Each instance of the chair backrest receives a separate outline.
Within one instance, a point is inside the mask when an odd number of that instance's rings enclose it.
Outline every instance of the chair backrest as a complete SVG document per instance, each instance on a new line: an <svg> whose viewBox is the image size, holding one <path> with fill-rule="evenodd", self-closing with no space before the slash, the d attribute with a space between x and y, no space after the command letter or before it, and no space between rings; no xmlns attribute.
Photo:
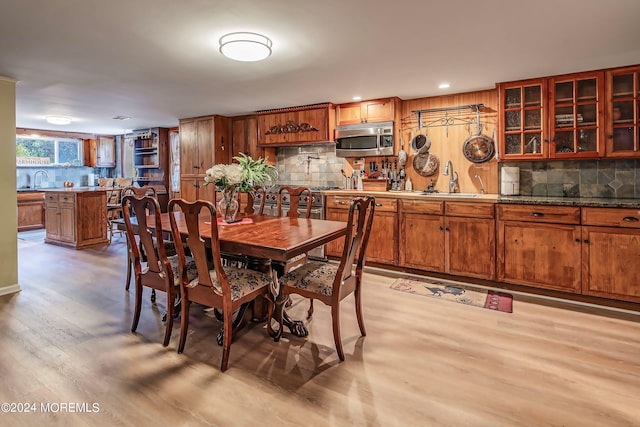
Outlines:
<svg viewBox="0 0 640 427"><path fill-rule="evenodd" d="M144 251L149 272L158 274L172 271L171 267L166 255L161 220L161 211L158 202L155 198L148 196L137 197L134 195L128 195L123 198L122 204L123 215L130 243L136 241L135 237L138 236L140 244ZM135 269L140 267L142 260L142 256L137 244L130 245ZM147 221L148 219L147 215L154 215L154 221L151 230ZM166 274L169 278L171 285L173 282L173 274ZM133 217L136 217L136 224L134 229Z"/></svg>
<svg viewBox="0 0 640 427"><path fill-rule="evenodd" d="M352 274L352 266L356 261L356 275L359 275L364 267L366 250L369 238L375 207L375 197L369 196L364 197L354 198L351 202L348 215L347 230L344 247L334 284L334 286L338 285Z"/></svg>
<svg viewBox="0 0 640 427"><path fill-rule="evenodd" d="M173 235L177 237L181 235L177 217L181 217L181 221L186 227L187 234L186 243L195 262L199 279L197 284L211 287L215 294L231 303L231 288L227 277L222 267L215 205L208 201L202 200L191 202L181 199L170 199L168 206L168 211ZM213 283L209 273L209 265L207 261L207 249L202 234L210 234L213 263L217 281L221 284L222 294L217 290ZM184 282L186 276L185 266L186 260L184 246L180 238L176 238L175 243L179 261L180 274ZM208 225L209 232L204 228Z"/></svg>
<svg viewBox="0 0 640 427"><path fill-rule="evenodd" d="M102 187L113 187L114 185L114 179L112 178L100 178L99 181L99 186Z"/></svg>
<svg viewBox="0 0 640 427"><path fill-rule="evenodd" d="M131 186L127 186L122 189L122 196L130 195L134 195L138 197L149 196L157 199L157 191L155 187L149 186L137 187Z"/></svg>
<svg viewBox="0 0 640 427"><path fill-rule="evenodd" d="M119 178L115 178L115 186L118 187L124 188L125 187L131 186L133 182L133 179L131 178L117 177Z"/></svg>
<svg viewBox="0 0 640 427"><path fill-rule="evenodd" d="M286 216L293 218L299 218L298 210L301 204L303 209L307 209L304 216L306 218L310 218L313 199L311 191L308 187L298 187L282 186L278 193L277 216L282 216L282 205L283 197L288 193L289 205L289 209ZM303 196L306 192L306 201L303 200Z"/></svg>
<svg viewBox="0 0 640 427"><path fill-rule="evenodd" d="M244 210L244 214L254 214L264 215L264 209L266 201L266 189L262 186L256 185L251 192L247 193L247 203ZM255 212L254 205L256 197L258 193L262 193L262 196L260 200L260 206L258 212Z"/></svg>

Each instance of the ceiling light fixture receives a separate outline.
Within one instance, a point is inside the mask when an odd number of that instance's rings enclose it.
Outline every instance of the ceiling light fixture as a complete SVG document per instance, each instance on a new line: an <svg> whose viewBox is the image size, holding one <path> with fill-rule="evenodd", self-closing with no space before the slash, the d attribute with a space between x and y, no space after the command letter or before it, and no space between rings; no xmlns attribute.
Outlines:
<svg viewBox="0 0 640 427"><path fill-rule="evenodd" d="M352 100L357 101L363 100L362 99L362 97L360 96L353 96Z"/></svg>
<svg viewBox="0 0 640 427"><path fill-rule="evenodd" d="M440 83L438 87L440 88L438 89L446 89L450 87L450 84L448 83Z"/></svg>
<svg viewBox="0 0 640 427"><path fill-rule="evenodd" d="M68 117L62 116L46 116L45 118L48 123L58 125L67 125L71 123L72 119Z"/></svg>
<svg viewBox="0 0 640 427"><path fill-rule="evenodd" d="M234 32L222 36L219 41L220 46L219 51L226 57L235 60L245 62L251 62L263 60L270 56L272 51L272 41L267 37L260 34L249 32Z"/></svg>

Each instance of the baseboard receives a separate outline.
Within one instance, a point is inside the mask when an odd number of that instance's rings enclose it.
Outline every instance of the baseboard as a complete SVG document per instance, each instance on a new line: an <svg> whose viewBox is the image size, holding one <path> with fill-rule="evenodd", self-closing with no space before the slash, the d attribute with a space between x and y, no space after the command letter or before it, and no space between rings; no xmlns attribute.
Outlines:
<svg viewBox="0 0 640 427"><path fill-rule="evenodd" d="M0 296L6 295L19 292L21 291L19 284L15 284L9 286L0 288Z"/></svg>

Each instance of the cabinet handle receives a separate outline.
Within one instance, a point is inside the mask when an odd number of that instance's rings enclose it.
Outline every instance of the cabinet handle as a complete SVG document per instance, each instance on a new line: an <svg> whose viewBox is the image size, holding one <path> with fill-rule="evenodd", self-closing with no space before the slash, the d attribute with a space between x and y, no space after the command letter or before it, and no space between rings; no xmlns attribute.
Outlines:
<svg viewBox="0 0 640 427"><path fill-rule="evenodd" d="M439 226L439 230L442 231L444 231L444 228L441 226Z"/></svg>
<svg viewBox="0 0 640 427"><path fill-rule="evenodd" d="M628 222L636 222L640 221L640 219L639 219L636 217L635 217L628 216L623 218L623 221Z"/></svg>
<svg viewBox="0 0 640 427"><path fill-rule="evenodd" d="M449 232L450 231L449 227L445 227L445 231Z"/></svg>
<svg viewBox="0 0 640 427"><path fill-rule="evenodd" d="M375 203L376 208L377 207L381 207L383 205L380 203Z"/></svg>
<svg viewBox="0 0 640 427"><path fill-rule="evenodd" d="M586 244L589 244L591 242L587 239L586 238L583 242Z"/></svg>
<svg viewBox="0 0 640 427"><path fill-rule="evenodd" d="M201 168L197 165L194 165L193 167L194 169L198 169Z"/></svg>
<svg viewBox="0 0 640 427"><path fill-rule="evenodd" d="M576 243L580 243L581 241L581 239L577 238L575 240Z"/></svg>
<svg viewBox="0 0 640 427"><path fill-rule="evenodd" d="M543 217L544 215L543 213L537 212L533 212L532 211L531 216L536 217Z"/></svg>
<svg viewBox="0 0 640 427"><path fill-rule="evenodd" d="M344 201L338 201L337 203L341 205L346 205L346 202Z"/></svg>

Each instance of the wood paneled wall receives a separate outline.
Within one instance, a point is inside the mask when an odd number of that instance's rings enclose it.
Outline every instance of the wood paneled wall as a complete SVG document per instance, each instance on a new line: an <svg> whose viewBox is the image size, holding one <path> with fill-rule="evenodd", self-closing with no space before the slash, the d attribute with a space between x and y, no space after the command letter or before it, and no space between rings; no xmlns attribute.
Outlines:
<svg viewBox="0 0 640 427"><path fill-rule="evenodd" d="M448 192L449 177L442 175L446 161L451 160L455 171L459 173L459 182L460 192L467 193L479 193L481 186L480 181L474 175L480 176L483 182L487 193L498 193L498 164L495 158L487 162L479 164L472 163L465 158L462 152L462 146L469 136L478 133L475 124L468 126L457 120L447 128L438 122L421 131L426 132L432 144L430 152L438 156L440 163L440 167L437 173L429 177L422 177L415 172L412 166L413 159L416 153L410 149L410 143L413 136L418 134L418 124L417 115L410 113L415 110L422 110L473 104L484 104L479 121L483 124L482 133L491 137L498 134L497 124L498 110L498 93L497 89L482 91L435 97L406 100L402 101L402 120L396 125L404 144L404 148L409 154L406 170L407 175L412 179L414 189L425 189L432 178L437 190L441 192ZM467 109L465 114L450 112L448 116L469 120L475 119L476 114ZM444 114L423 115L423 123L432 122ZM498 141L494 141L496 148ZM399 140L397 146L400 147Z"/></svg>

